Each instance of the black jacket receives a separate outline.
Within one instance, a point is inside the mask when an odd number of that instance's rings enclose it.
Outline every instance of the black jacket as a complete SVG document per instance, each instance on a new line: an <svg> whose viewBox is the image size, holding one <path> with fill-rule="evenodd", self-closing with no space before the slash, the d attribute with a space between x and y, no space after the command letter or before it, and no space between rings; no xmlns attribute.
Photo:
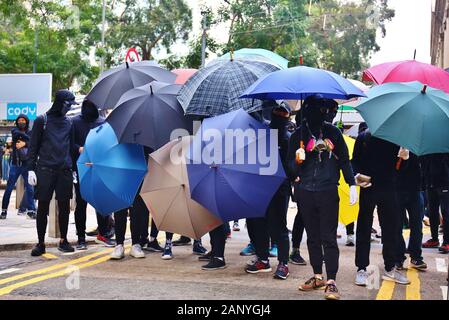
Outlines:
<svg viewBox="0 0 449 320"><path fill-rule="evenodd" d="M396 165L398 157L399 146L387 141L372 136L368 129L357 137L354 148L352 160L353 169L355 174L360 173L371 177L372 188L381 188L386 189L396 188L398 172L396 169Z"/></svg>
<svg viewBox="0 0 449 320"><path fill-rule="evenodd" d="M331 157L328 152L323 152L321 156L321 162L316 152L307 152L306 159L303 163L298 165L295 160L297 150L300 146L300 141L301 137L300 130L303 130L302 136L305 146L311 137L303 124L290 136L287 160L288 166L288 176L293 182L298 176L300 179L299 188L309 191L323 191L337 187L340 179L340 170L342 170L346 182L350 185L355 185L354 177L350 163L348 149L341 132L338 128L325 122L322 126L323 139L329 138L335 146Z"/></svg>
<svg viewBox="0 0 449 320"><path fill-rule="evenodd" d="M38 167L48 167L56 170L63 169L72 169L72 159L71 154L74 149L74 138L71 121L68 117L61 115L62 104L56 101L50 110L46 114L46 124L44 129L45 115L41 115L35 120L31 134L31 143L29 153L28 168L33 171Z"/></svg>
<svg viewBox="0 0 449 320"><path fill-rule="evenodd" d="M402 160L398 174L398 179L397 190L400 192L419 191L423 191L422 180L422 174L420 162L417 156L410 152L410 158L406 161Z"/></svg>
<svg viewBox="0 0 449 320"><path fill-rule="evenodd" d="M420 157L424 180L424 187L427 189L439 188L448 189L449 187L449 153L444 153L442 154L433 154L427 155Z"/></svg>
<svg viewBox="0 0 449 320"><path fill-rule="evenodd" d="M16 128L13 128L11 132L12 138L12 147L13 149L12 156L11 160L13 165L20 166L22 165L22 163L20 159L19 160L18 152L16 148L16 143L19 141L25 142L26 144L24 148L29 148L30 144L30 138L31 132L29 129L29 119L26 115L21 114L17 118L15 122ZM26 126L24 130L23 131L18 128L17 120L20 118L24 118L26 122Z"/></svg>

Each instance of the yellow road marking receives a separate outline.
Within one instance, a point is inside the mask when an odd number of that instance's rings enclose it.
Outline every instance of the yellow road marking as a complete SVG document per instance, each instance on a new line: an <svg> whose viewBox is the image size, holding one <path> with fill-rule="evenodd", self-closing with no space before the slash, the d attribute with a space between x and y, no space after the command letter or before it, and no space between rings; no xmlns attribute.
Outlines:
<svg viewBox="0 0 449 320"><path fill-rule="evenodd" d="M421 300L420 288L420 284L419 273L416 269L410 268L409 267L407 274L408 277L411 283L411 284L406 286L406 300Z"/></svg>
<svg viewBox="0 0 449 320"><path fill-rule="evenodd" d="M57 259L58 257L54 255L49 253L46 253L42 255L44 257L48 259Z"/></svg>
<svg viewBox="0 0 449 320"><path fill-rule="evenodd" d="M376 300L391 300L393 296L395 286L395 282L391 281L388 281L384 280L380 288L376 297Z"/></svg>

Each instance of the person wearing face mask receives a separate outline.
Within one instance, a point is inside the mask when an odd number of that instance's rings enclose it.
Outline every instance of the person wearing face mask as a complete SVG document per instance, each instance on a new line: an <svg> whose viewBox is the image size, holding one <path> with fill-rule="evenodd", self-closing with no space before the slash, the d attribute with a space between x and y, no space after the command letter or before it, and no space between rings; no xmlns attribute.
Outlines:
<svg viewBox="0 0 449 320"><path fill-rule="evenodd" d="M340 130L325 121L327 113L337 104L334 100L325 99L318 94L307 98L303 105L303 120L290 138L287 160L289 178L297 183L297 194L299 206L307 234L307 242L310 260L315 275L298 288L302 291L311 291L325 288L325 299L339 299L340 297L336 284L339 261L339 251L337 243L337 234L339 205L338 186L340 175L342 169L345 180L350 186L350 205L356 204L358 197L354 177L349 159L348 149ZM323 260L326 264L327 282L323 279L322 272Z"/></svg>
<svg viewBox="0 0 449 320"><path fill-rule="evenodd" d="M34 192L32 187L28 182L28 170L26 164L30 139L29 120L26 115L21 114L16 119L15 123L16 127L12 129L11 133L12 135L12 151L10 171L6 189L2 201L2 210L0 218L5 219L7 215L7 211L9 204L11 194L20 176L23 176L25 189L24 202L25 206L21 206L18 213L19 215L27 213L28 217L32 219L36 218L36 210L34 200Z"/></svg>
<svg viewBox="0 0 449 320"><path fill-rule="evenodd" d="M71 152L75 149L74 144L74 137L71 120L65 115L75 103L75 96L69 90L57 90L51 109L36 119L32 128L28 164L29 171L28 180L29 184L36 187L35 197L38 201L38 206L36 222L38 238L38 243L31 252L31 256L39 256L45 253L45 238L50 202L55 192L58 208L59 225L61 237L58 249L63 252L73 252L74 248L67 242L67 234L70 210L70 200L72 196L73 181Z"/></svg>

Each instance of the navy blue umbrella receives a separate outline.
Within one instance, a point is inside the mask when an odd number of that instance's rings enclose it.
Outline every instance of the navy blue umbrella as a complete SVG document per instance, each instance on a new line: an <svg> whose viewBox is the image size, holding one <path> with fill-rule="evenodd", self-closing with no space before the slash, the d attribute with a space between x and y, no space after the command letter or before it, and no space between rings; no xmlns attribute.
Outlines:
<svg viewBox="0 0 449 320"><path fill-rule="evenodd" d="M239 110L211 118L205 119L200 129L194 138L191 146L186 155L190 189L192 198L224 221L229 221L242 218L263 217L273 196L286 177L279 154L277 138L270 135L270 129L264 124L257 121L240 108ZM273 141L270 147L270 136Z"/></svg>

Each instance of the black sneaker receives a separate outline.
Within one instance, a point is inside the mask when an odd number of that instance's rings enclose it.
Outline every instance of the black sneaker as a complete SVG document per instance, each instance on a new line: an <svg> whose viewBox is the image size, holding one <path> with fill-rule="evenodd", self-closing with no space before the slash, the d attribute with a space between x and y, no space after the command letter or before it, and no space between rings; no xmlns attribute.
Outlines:
<svg viewBox="0 0 449 320"><path fill-rule="evenodd" d="M280 263L277 268L276 272L275 272L274 277L275 279L279 279L286 280L289 275L289 271L288 266L287 266L282 263Z"/></svg>
<svg viewBox="0 0 449 320"><path fill-rule="evenodd" d="M38 243L32 250L31 252L31 256L40 256L46 253L45 244Z"/></svg>
<svg viewBox="0 0 449 320"><path fill-rule="evenodd" d="M262 273L271 272L272 270L271 266L270 266L269 262L266 262L266 263L260 260L256 260L253 264L248 265L248 263L245 268L245 271L248 273L254 274L262 272Z"/></svg>
<svg viewBox="0 0 449 320"><path fill-rule="evenodd" d="M210 259L209 263L203 266L202 265L202 270L206 270L206 271L222 269L226 268L226 264L224 260L219 259L215 257L214 257Z"/></svg>
<svg viewBox="0 0 449 320"><path fill-rule="evenodd" d="M76 250L87 250L87 245L85 239L80 239L79 238L78 243L76 247Z"/></svg>
<svg viewBox="0 0 449 320"><path fill-rule="evenodd" d="M63 240L65 241L59 243L58 250L65 253L70 253L75 251L75 250L70 244L67 240Z"/></svg>
<svg viewBox="0 0 449 320"><path fill-rule="evenodd" d="M6 219L7 215L7 210L2 210L0 215L0 219Z"/></svg>
<svg viewBox="0 0 449 320"><path fill-rule="evenodd" d="M86 232L86 235L91 237L95 237L99 234L98 229L97 227L96 229L95 229L91 231Z"/></svg>
<svg viewBox="0 0 449 320"><path fill-rule="evenodd" d="M164 250L159 244L157 239L152 240L154 241L149 241L142 246L142 249L146 251L153 252L163 252Z"/></svg>
<svg viewBox="0 0 449 320"><path fill-rule="evenodd" d="M195 241L193 247L193 254L200 255L205 255L207 253L207 249L203 247L201 242Z"/></svg>
<svg viewBox="0 0 449 320"><path fill-rule="evenodd" d="M306 261L302 258L299 251L295 251L290 255L290 259L291 263L295 264L296 265L307 265Z"/></svg>
<svg viewBox="0 0 449 320"><path fill-rule="evenodd" d="M423 271L427 269L427 265L422 259L418 260L412 259L410 263L410 267L418 270L422 270Z"/></svg>
<svg viewBox="0 0 449 320"><path fill-rule="evenodd" d="M206 254L198 257L198 260L201 261L210 261L212 257L212 251L211 251Z"/></svg>
<svg viewBox="0 0 449 320"><path fill-rule="evenodd" d="M27 218L32 220L36 220L37 213L35 212L37 211L33 211L31 210L26 213Z"/></svg>
<svg viewBox="0 0 449 320"><path fill-rule="evenodd" d="M174 246L183 246L190 245L191 243L191 239L187 237L183 236L182 236L177 240L173 241L172 244Z"/></svg>

